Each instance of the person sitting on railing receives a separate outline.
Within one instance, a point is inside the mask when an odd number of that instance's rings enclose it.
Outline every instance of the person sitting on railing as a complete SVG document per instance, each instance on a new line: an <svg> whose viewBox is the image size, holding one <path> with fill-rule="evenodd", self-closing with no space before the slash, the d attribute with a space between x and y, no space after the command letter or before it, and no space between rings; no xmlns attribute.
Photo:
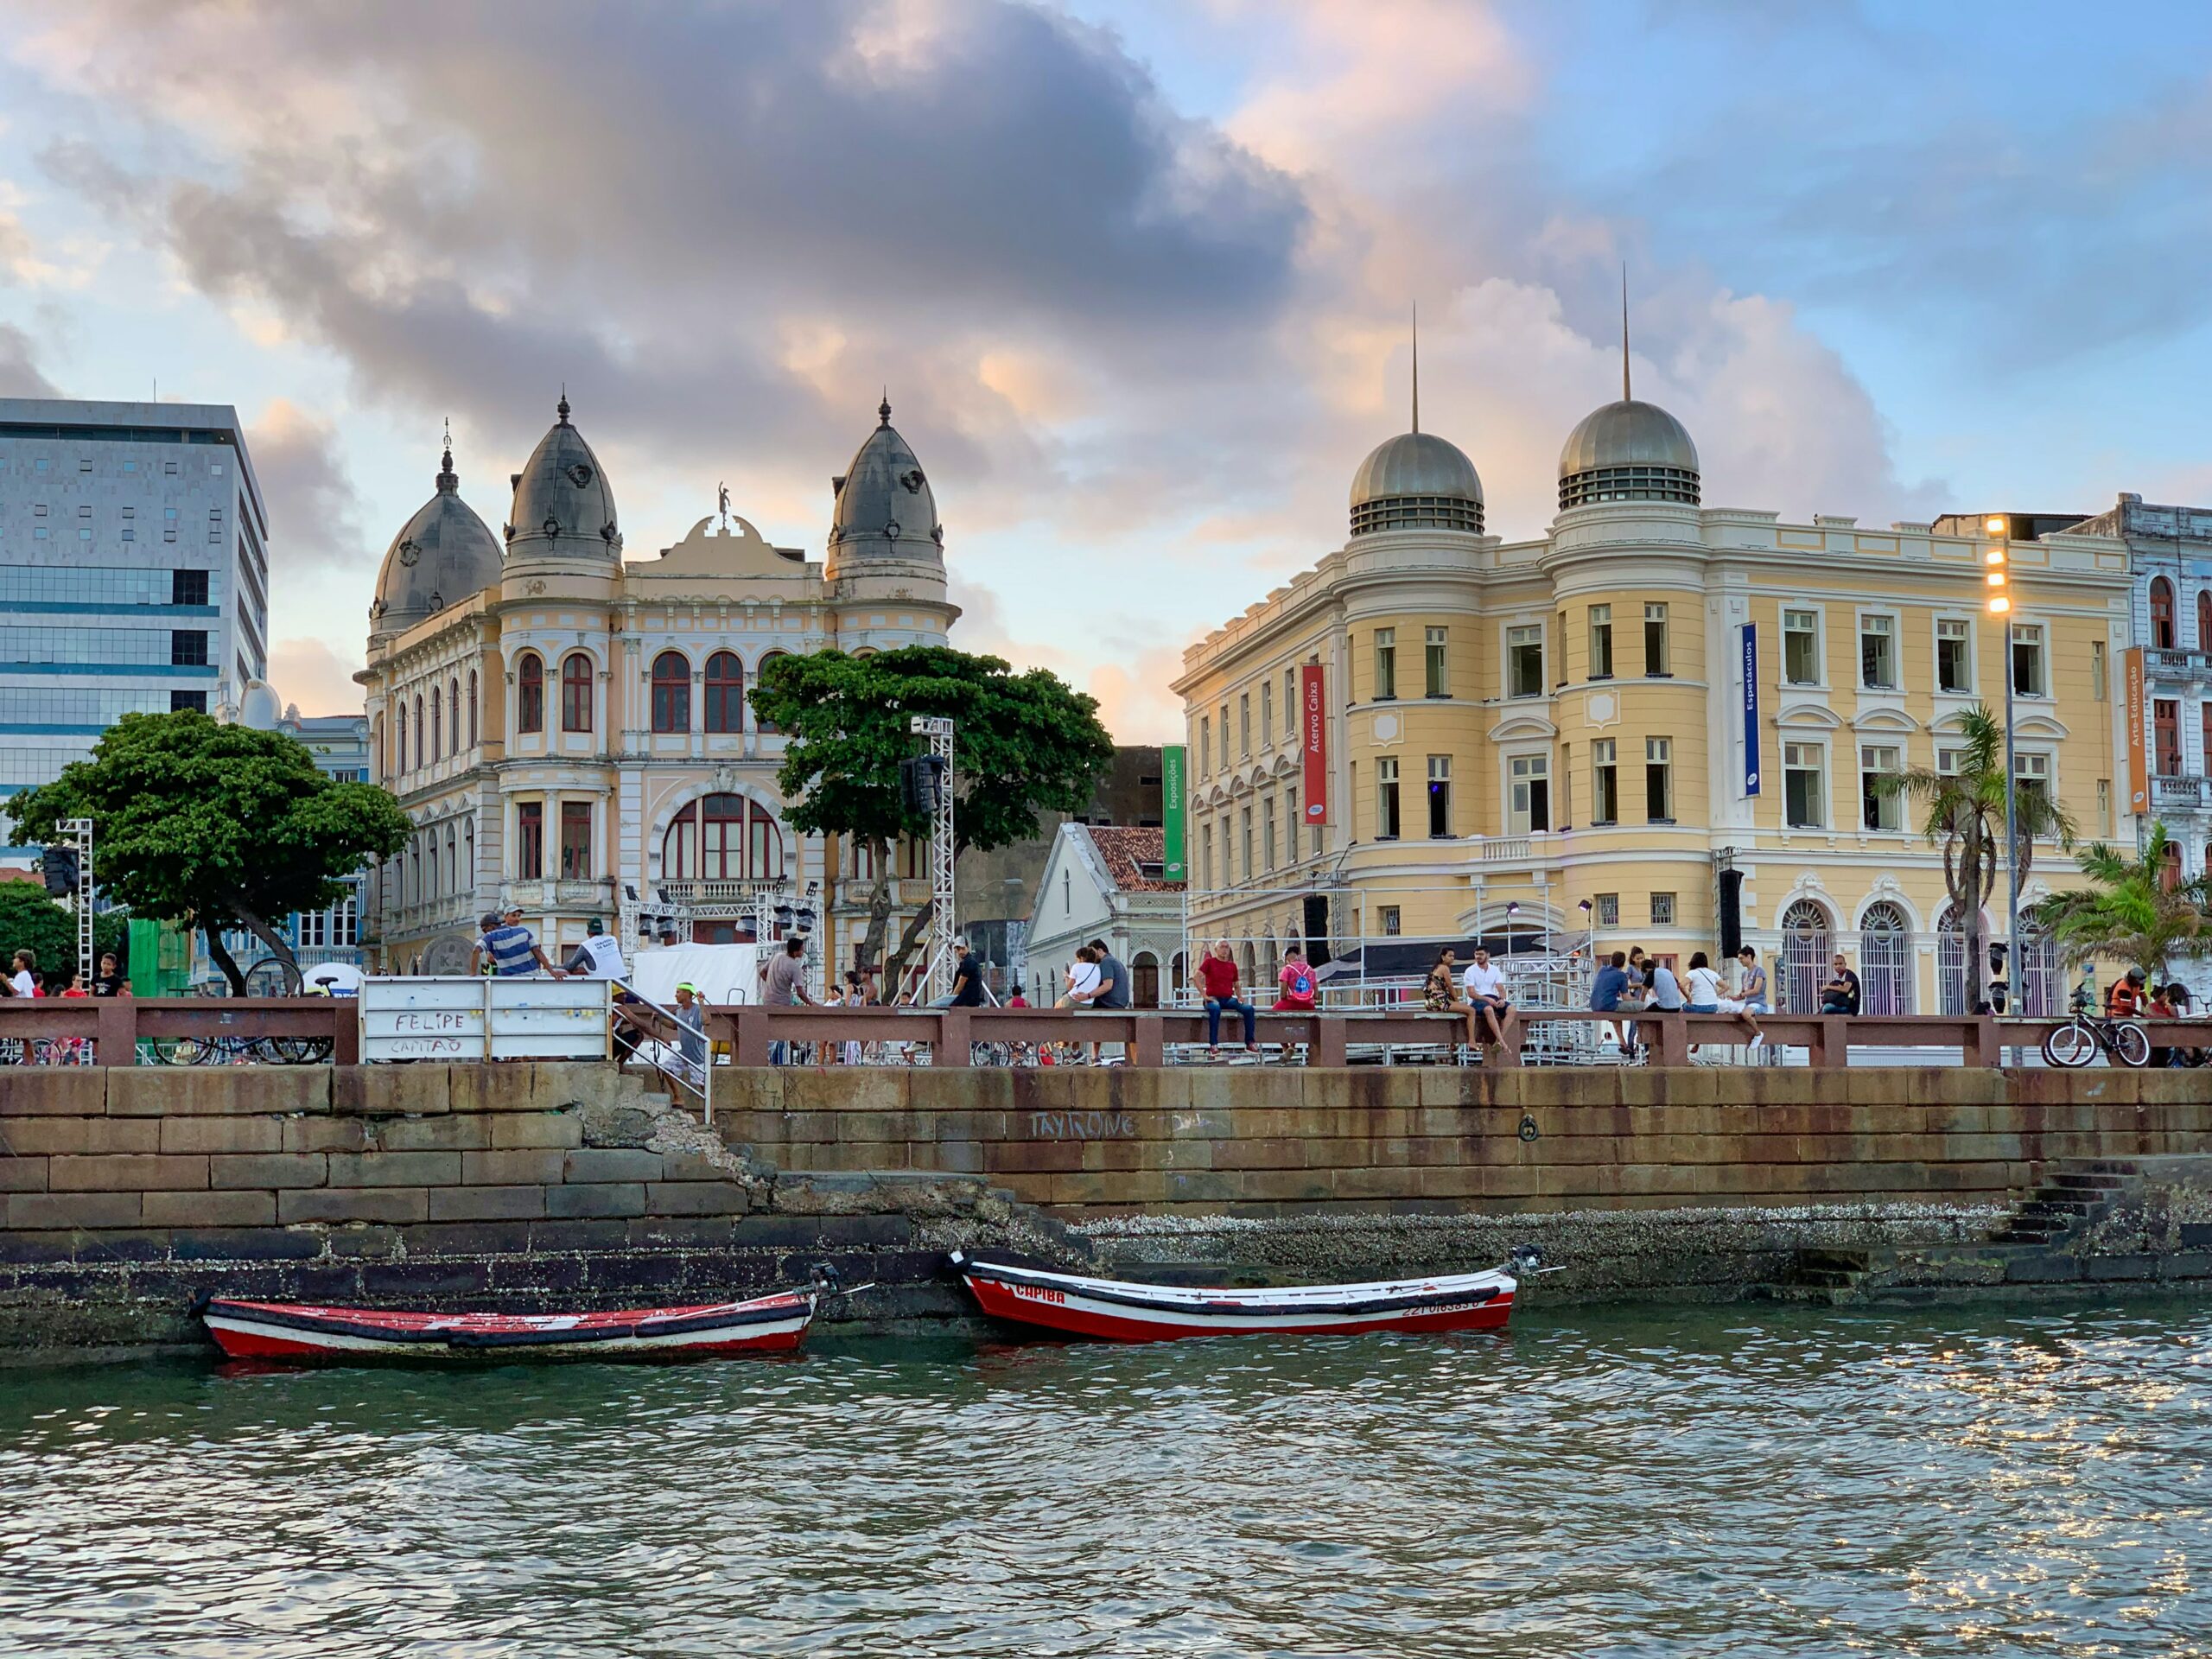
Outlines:
<svg viewBox="0 0 2212 1659"><path fill-rule="evenodd" d="M933 1000L928 1006L936 1008L981 1007L983 1003L982 964L972 950L967 939L962 936L952 942L957 961L951 991L944 997Z"/></svg>
<svg viewBox="0 0 2212 1659"><path fill-rule="evenodd" d="M1616 950L1605 960L1594 974L1589 1007L1592 1012L1611 1013L1619 1009L1623 995L1629 986L1626 952Z"/></svg>
<svg viewBox="0 0 2212 1659"><path fill-rule="evenodd" d="M1863 988L1859 977L1850 969L1845 954L1839 952L1834 956L1831 976L1821 988L1821 1012L1825 1014L1858 1015L1861 1012Z"/></svg>
<svg viewBox="0 0 2212 1659"><path fill-rule="evenodd" d="M2141 968L2129 968L2124 976L2115 980L2107 994L2105 1010L2107 1017L2112 1019L2130 1019L2139 1016L2143 1011L2147 976Z"/></svg>
<svg viewBox="0 0 2212 1659"><path fill-rule="evenodd" d="M1255 1007L1238 996L1239 970L1228 940L1219 941L1198 964L1198 973L1207 1020L1209 1058L1217 1058L1220 1021L1223 1013L1237 1013L1243 1019L1245 1052L1258 1053L1255 1038Z"/></svg>
<svg viewBox="0 0 2212 1659"><path fill-rule="evenodd" d="M1477 946L1461 982L1471 1009L1469 1022L1471 1033L1478 1018L1489 1031L1492 1040L1503 1047L1506 1042L1506 1029L1512 1022L1512 1009L1502 971L1491 963L1487 949Z"/></svg>
<svg viewBox="0 0 2212 1659"><path fill-rule="evenodd" d="M499 976L527 976L541 967L558 979L566 975L549 959L529 929L523 925L523 906L512 904L503 914L487 912L481 919L484 931L472 949L467 972L473 976L478 974L481 964L488 959L493 974Z"/></svg>
<svg viewBox="0 0 2212 1659"><path fill-rule="evenodd" d="M1278 976L1279 995L1271 1011L1280 1013L1311 1013L1316 1010L1316 981L1301 946L1293 944L1287 947L1285 962Z"/></svg>
<svg viewBox="0 0 2212 1659"><path fill-rule="evenodd" d="M1739 964L1739 997L1748 1011L1764 1015L1772 1012L1767 972L1758 961L1757 950L1745 944L1737 953Z"/></svg>
<svg viewBox="0 0 2212 1659"><path fill-rule="evenodd" d="M1461 994L1454 950L1448 946L1443 947L1424 981L1423 1004L1427 1011L1458 1013L1465 1017L1466 1023L1466 1043L1472 1047L1479 1042L1476 1011Z"/></svg>
<svg viewBox="0 0 2212 1659"><path fill-rule="evenodd" d="M1749 1032L1754 1046L1764 1039L1763 1028L1742 1000L1724 996L1719 974L1711 965L1706 951L1693 952L1688 968L1688 987L1684 1011L1694 1014L1732 1013Z"/></svg>

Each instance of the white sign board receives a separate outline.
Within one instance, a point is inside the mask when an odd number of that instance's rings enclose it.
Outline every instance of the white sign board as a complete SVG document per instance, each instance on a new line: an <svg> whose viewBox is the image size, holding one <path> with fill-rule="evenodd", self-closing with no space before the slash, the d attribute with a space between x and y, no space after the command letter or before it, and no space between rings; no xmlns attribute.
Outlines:
<svg viewBox="0 0 2212 1659"><path fill-rule="evenodd" d="M406 976L367 978L359 995L363 1061L607 1058L610 1042L608 982L580 978Z"/></svg>

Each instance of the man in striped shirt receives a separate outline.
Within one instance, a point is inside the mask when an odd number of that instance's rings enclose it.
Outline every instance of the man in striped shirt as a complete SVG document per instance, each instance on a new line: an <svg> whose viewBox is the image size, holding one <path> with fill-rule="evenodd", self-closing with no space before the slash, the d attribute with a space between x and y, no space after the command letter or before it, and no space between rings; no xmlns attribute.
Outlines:
<svg viewBox="0 0 2212 1659"><path fill-rule="evenodd" d="M487 912L481 919L485 931L472 950L468 971L473 976L478 973L487 957L496 976L513 976L531 974L541 967L556 977L566 977L548 958L522 920L521 906L513 905L504 916Z"/></svg>

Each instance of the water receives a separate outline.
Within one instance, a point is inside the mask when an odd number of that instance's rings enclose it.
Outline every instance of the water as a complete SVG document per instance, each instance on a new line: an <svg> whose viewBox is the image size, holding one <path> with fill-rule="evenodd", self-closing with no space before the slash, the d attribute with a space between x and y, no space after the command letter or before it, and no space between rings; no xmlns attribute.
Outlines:
<svg viewBox="0 0 2212 1659"><path fill-rule="evenodd" d="M1149 1348L830 1341L793 1363L235 1375L185 1362L0 1373L0 1653L67 1656L372 1656L1142 1655L2186 1655L2212 1652L2212 1308L2148 1300L2057 1309L1858 1313L1742 1308L1532 1314L1504 1337L1212 1339Z"/></svg>

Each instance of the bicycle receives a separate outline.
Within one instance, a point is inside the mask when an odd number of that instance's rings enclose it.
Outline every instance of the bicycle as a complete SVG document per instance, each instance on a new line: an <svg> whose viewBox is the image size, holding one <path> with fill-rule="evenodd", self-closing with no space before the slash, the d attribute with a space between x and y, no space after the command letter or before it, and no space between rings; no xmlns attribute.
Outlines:
<svg viewBox="0 0 2212 1659"><path fill-rule="evenodd" d="M2133 1069L2147 1065L2152 1053L2148 1034L2141 1026L2130 1020L2092 1014L2088 995L2077 990L2071 1000L2071 1019L2053 1030L2044 1038L2041 1050L2047 1063L2057 1068L2076 1068L2088 1065L2100 1052Z"/></svg>

